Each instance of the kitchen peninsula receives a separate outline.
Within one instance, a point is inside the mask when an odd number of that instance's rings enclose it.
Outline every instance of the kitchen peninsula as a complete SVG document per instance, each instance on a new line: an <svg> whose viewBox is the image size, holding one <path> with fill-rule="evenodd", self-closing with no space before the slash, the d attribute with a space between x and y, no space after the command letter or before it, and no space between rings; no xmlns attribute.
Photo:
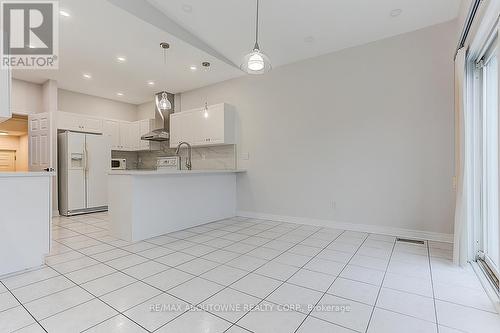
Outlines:
<svg viewBox="0 0 500 333"><path fill-rule="evenodd" d="M122 170L109 172L109 210L112 235L125 240L138 241L214 221L235 216L236 212L236 181L237 173L245 171L239 170L167 170L163 171L151 170Z"/></svg>

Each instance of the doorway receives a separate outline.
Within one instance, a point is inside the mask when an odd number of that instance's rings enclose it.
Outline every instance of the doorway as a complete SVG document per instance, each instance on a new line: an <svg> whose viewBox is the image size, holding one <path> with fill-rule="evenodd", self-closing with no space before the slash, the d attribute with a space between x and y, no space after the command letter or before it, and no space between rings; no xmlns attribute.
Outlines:
<svg viewBox="0 0 500 333"><path fill-rule="evenodd" d="M23 172L28 171L28 152L29 148L28 137L28 126L27 117L25 116L14 115L12 118L4 122L0 123L0 172Z"/></svg>
<svg viewBox="0 0 500 333"><path fill-rule="evenodd" d="M16 152L13 150L0 150L0 172L15 172L16 170Z"/></svg>

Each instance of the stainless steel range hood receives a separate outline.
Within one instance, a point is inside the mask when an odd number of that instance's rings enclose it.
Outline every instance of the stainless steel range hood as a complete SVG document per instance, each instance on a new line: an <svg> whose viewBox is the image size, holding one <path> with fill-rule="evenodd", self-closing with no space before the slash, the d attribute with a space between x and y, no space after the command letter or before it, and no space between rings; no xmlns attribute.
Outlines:
<svg viewBox="0 0 500 333"><path fill-rule="evenodd" d="M169 129L170 121L170 115L174 110L174 94L166 92L160 92L155 95L155 99L154 103L155 111L155 118L158 114L161 118L163 123L163 127L152 131L140 137L142 140L162 142L169 141L170 137L170 127ZM162 105L164 101L161 99L165 96L168 101L166 104L170 103L170 107L165 108L165 105Z"/></svg>

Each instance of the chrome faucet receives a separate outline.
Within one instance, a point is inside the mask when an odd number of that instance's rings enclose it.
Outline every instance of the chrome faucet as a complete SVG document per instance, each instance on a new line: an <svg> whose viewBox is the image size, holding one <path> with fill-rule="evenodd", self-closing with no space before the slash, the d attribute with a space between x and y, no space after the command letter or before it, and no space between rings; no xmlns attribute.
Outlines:
<svg viewBox="0 0 500 333"><path fill-rule="evenodd" d="M186 142L180 142L177 147L175 154L179 156L179 152L182 145L184 144L187 146L188 150L188 154L185 165L188 170L190 170L192 169L191 158L191 152L192 148L190 144Z"/></svg>

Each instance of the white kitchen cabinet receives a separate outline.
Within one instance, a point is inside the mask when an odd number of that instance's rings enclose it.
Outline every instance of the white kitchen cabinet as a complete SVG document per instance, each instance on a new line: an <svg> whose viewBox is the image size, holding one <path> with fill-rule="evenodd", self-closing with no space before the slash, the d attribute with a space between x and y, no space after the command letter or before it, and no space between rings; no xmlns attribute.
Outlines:
<svg viewBox="0 0 500 333"><path fill-rule="evenodd" d="M102 134L110 137L111 147L112 150L125 151L155 150L161 149L159 143L141 140L141 136L149 132L155 128L154 119L146 119L134 122L88 117L77 114L59 111L55 113L56 117L56 123L57 129L75 131L81 132Z"/></svg>
<svg viewBox="0 0 500 333"><path fill-rule="evenodd" d="M11 75L10 71L7 67L6 69L0 69L0 122L10 119L12 117L11 104Z"/></svg>
<svg viewBox="0 0 500 333"><path fill-rule="evenodd" d="M185 112L175 113L170 116L170 147L173 148L177 147L178 144L184 141L194 145L194 140L195 138L193 134L197 131L197 119L192 113L195 111L187 111Z"/></svg>
<svg viewBox="0 0 500 333"><path fill-rule="evenodd" d="M155 150L160 149L159 143L141 140L141 136L151 131L154 127L154 119L145 119L143 120L134 122L110 120L104 120L103 129L104 134L110 137L111 145L111 150L126 151Z"/></svg>
<svg viewBox="0 0 500 333"><path fill-rule="evenodd" d="M59 129L66 130L83 132L101 134L103 131L103 123L102 119L94 118L71 113L67 112L63 112L59 111L61 112L56 112L57 120L57 128Z"/></svg>
<svg viewBox="0 0 500 333"><path fill-rule="evenodd" d="M103 124L103 134L109 137L110 139L111 149L114 150L121 150L120 131L120 125L119 121L109 120L105 120Z"/></svg>
<svg viewBox="0 0 500 333"><path fill-rule="evenodd" d="M236 144L235 131L235 114L229 105L222 103L208 106L208 111L203 110L205 108L175 113L170 116L170 130L171 134L170 147L176 147L180 142L185 141L189 143L193 146L202 146Z"/></svg>
<svg viewBox="0 0 500 333"><path fill-rule="evenodd" d="M132 134L131 123L129 122L119 122L119 133L120 149L118 150L129 151L133 150L131 141L132 141L130 138Z"/></svg>

